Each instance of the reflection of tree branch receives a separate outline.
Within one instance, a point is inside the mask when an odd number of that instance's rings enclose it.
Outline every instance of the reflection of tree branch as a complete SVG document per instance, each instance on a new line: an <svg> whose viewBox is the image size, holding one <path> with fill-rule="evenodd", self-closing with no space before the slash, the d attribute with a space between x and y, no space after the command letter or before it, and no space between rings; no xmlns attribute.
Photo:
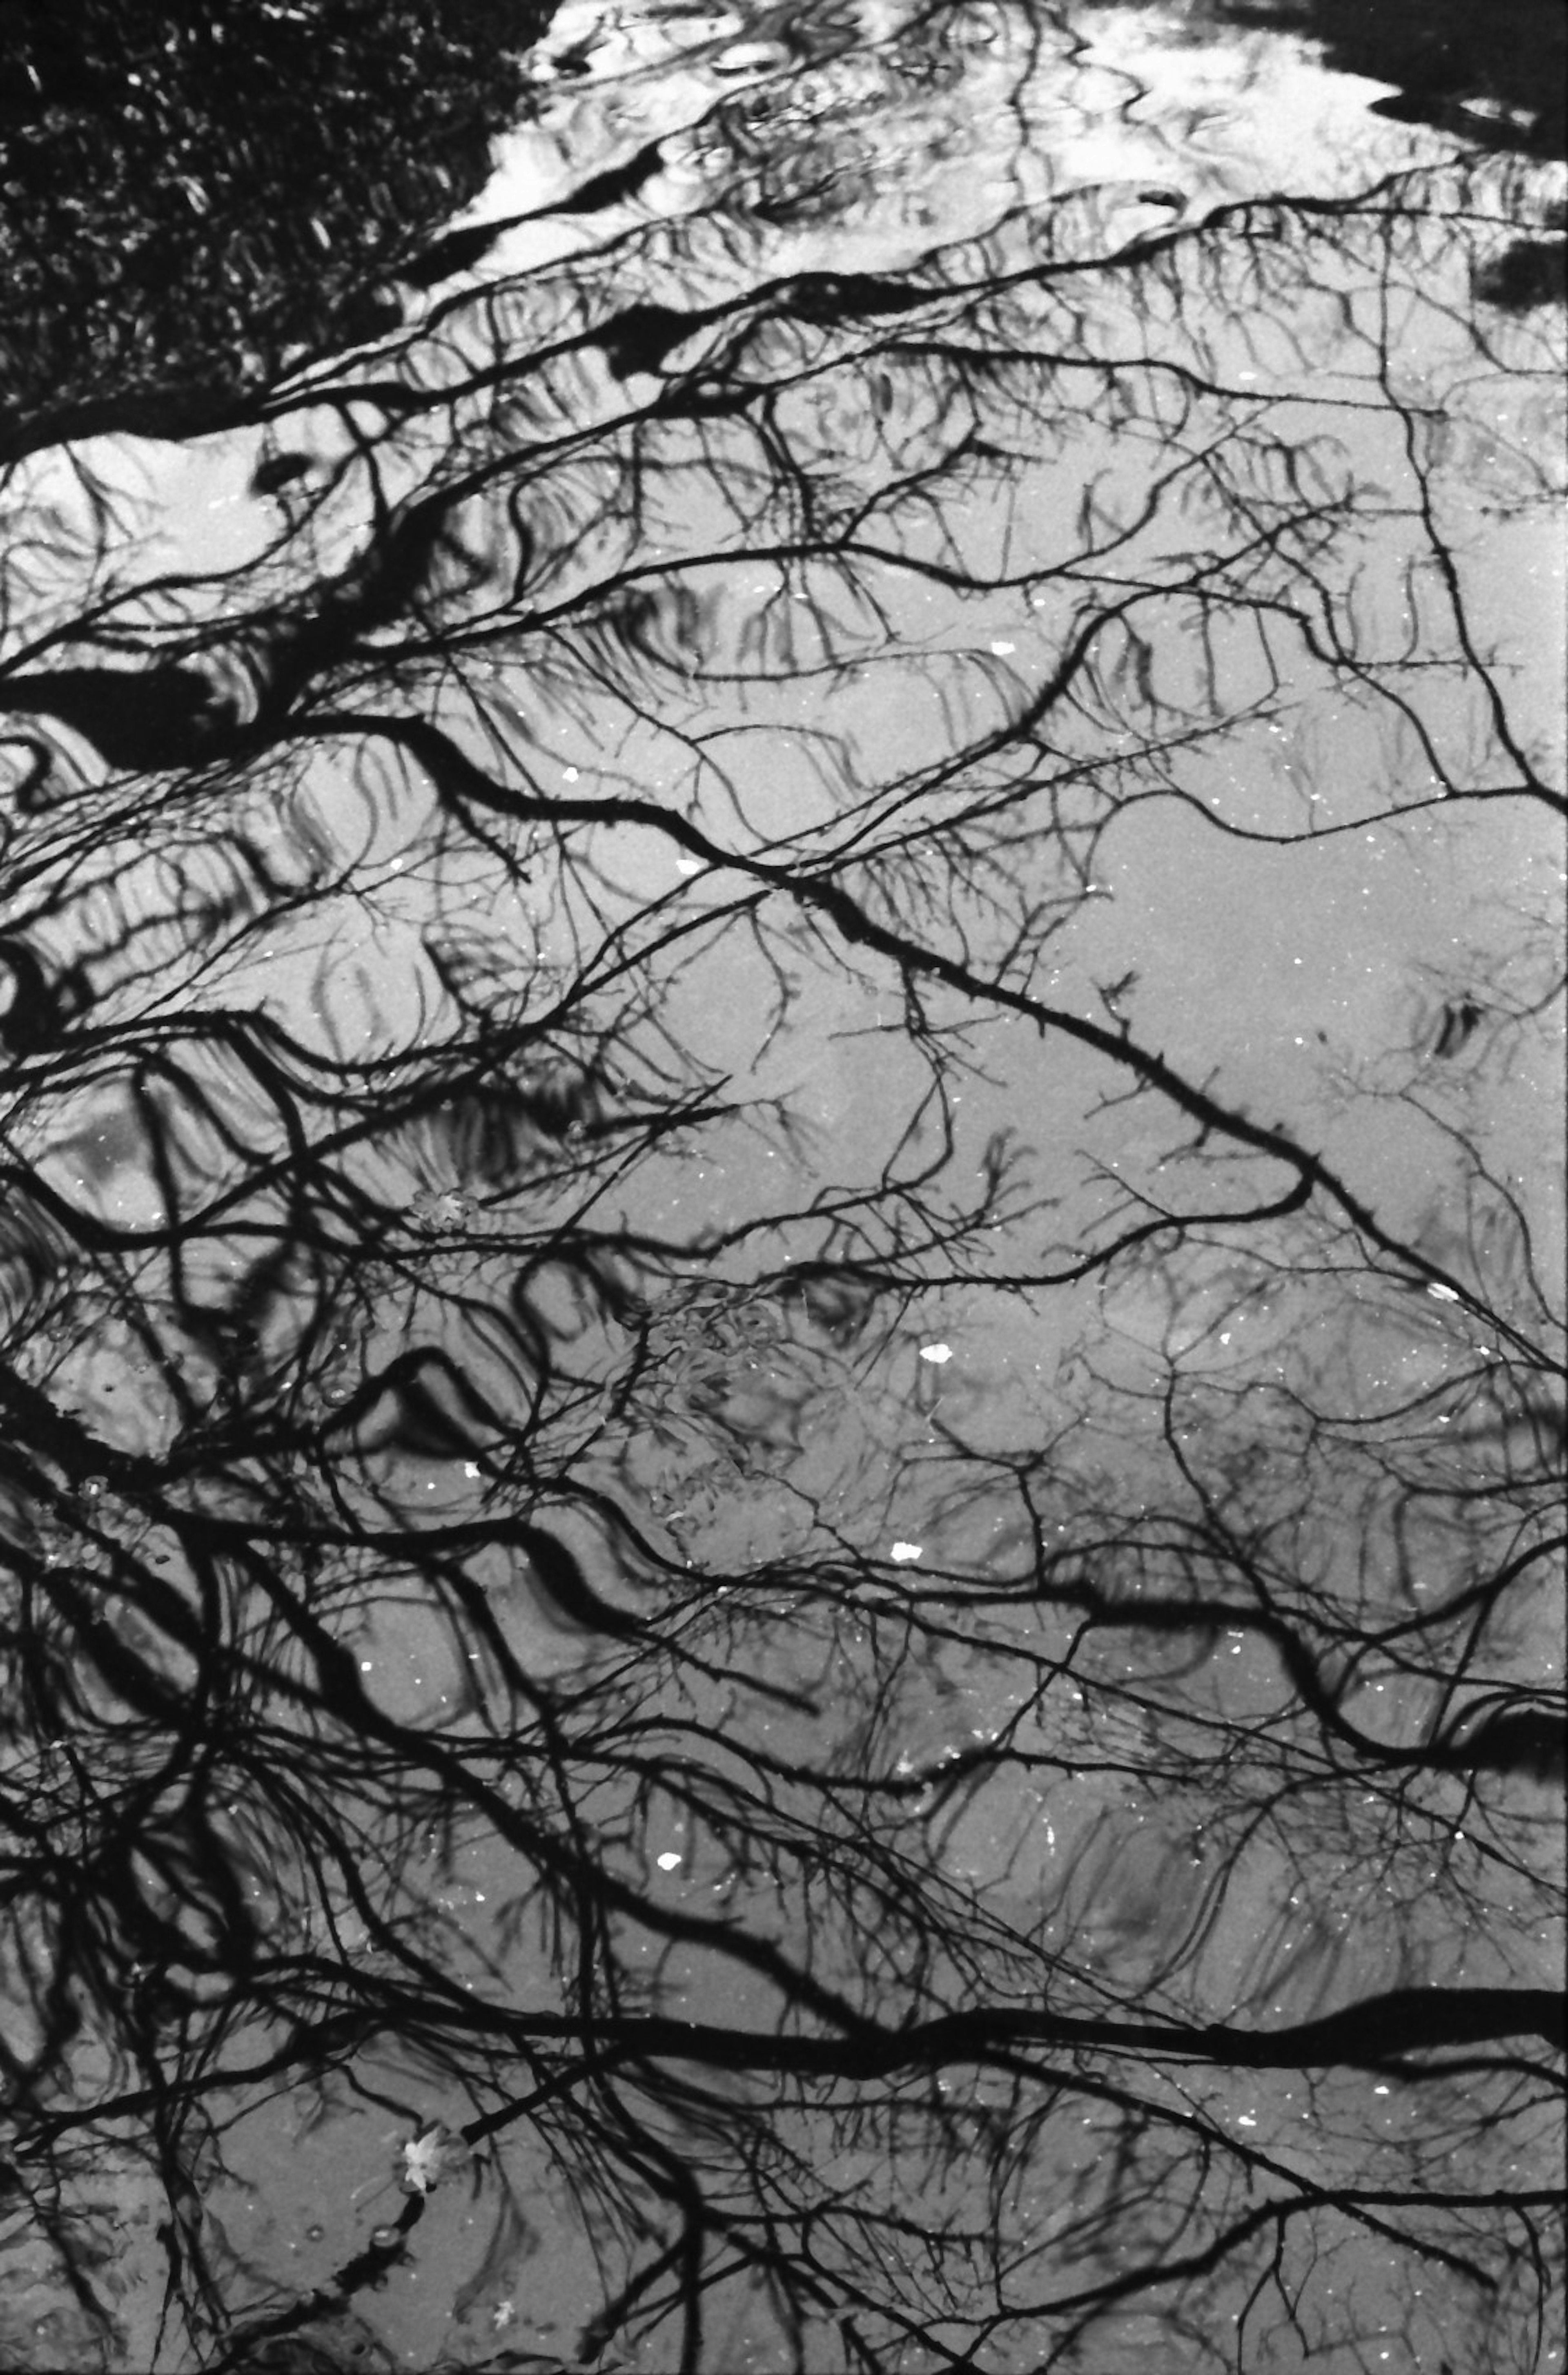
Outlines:
<svg viewBox="0 0 1568 2375"><path fill-rule="evenodd" d="M1541 327L1466 313L1521 190L1434 169L1327 203L1239 206L1125 243L1124 193L1062 192L886 271L757 269L751 196L819 238L837 187L832 48L722 100L692 138L760 158L755 189L509 278L481 225L423 259L429 313L401 338L296 372L230 453L245 560L207 573L170 549L156 456L131 494L99 455L18 478L0 597L11 700L0 1034L8 1052L0 1220L1 1966L19 2169L41 2201L124 2134L164 2191L192 2363L239 2368L373 2286L410 2247L422 2194L310 2293L225 2221L289 2120L386 2184L386 2115L488 2150L467 2179L598 2260L579 2355L832 2351L859 2367L1211 2359L1213 2333L1332 2356L1362 2249L1413 2319L1427 2269L1520 2332L1550 2285L1535 2151L1562 2022L1538 1956L1562 1899L1540 1849L1555 1811L1558 1330L1545 1200L1488 1105L1539 1063L1561 970L1527 896L1438 956L1389 956L1361 1040L1260 1014L1249 1061L1286 1055L1277 1121L1237 1087L1250 981L1169 986L1187 954L1170 820L1203 819L1196 860L1302 877L1370 825L1414 880L1450 830L1469 851L1540 805L1527 693L1489 644L1458 501L1467 418L1529 372ZM852 59L934 124L963 81L941 9ZM989 29L1025 148L1079 65L1040 18ZM525 2230L501 2224L457 2322L491 2308ZM671 159L656 142L578 195L639 200ZM1426 384L1408 389L1389 326L1406 305L1432 350ZM1526 514L1545 468L1485 460ZM1466 2191L1430 2175L1463 2134Z"/></svg>
<svg viewBox="0 0 1568 2375"><path fill-rule="evenodd" d="M849 894L820 874L802 875L758 858L727 853L691 822L653 803L618 798L609 803L515 794L498 785L426 720L360 715L351 721L358 731L374 731L409 751L429 772L445 797L461 807L471 802L513 817L596 818L650 825L712 866L734 868L770 886L783 888L802 905L829 916L844 941L887 957L909 975L941 982L981 1004L1019 1014L1079 1042L1165 1098L1208 1133L1220 1135L1288 1165L1298 1174L1300 1196L1320 1193L1339 1208L1359 1233L1428 1285L1441 1286L1474 1309L1485 1308L1442 1267L1381 1227L1370 1207L1283 1128L1259 1125L1202 1091L1130 1037L996 981L878 924ZM1264 1210L1289 1209L1295 1197ZM348 718L317 722L348 727Z"/></svg>

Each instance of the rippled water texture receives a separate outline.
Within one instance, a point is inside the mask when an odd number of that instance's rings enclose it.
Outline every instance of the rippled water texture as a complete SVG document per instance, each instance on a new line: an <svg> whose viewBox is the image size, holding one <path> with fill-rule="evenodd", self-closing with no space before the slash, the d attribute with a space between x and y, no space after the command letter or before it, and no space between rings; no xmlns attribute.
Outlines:
<svg viewBox="0 0 1568 2375"><path fill-rule="evenodd" d="M1342 10L843 5L712 13L567 4L521 64L525 104L479 195L286 351L235 327L209 415L158 436L158 373L83 393L64 442L26 407L3 464L0 641L0 2361L81 2370L564 2369L1537 2375L1562 2367L1562 171L1517 44L1390 9L1376 36Z"/></svg>

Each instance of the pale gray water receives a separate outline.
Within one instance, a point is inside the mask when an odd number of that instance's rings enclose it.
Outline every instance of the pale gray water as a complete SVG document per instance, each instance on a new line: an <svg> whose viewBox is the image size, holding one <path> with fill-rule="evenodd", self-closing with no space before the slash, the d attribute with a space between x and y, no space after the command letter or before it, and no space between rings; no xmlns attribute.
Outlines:
<svg viewBox="0 0 1568 2375"><path fill-rule="evenodd" d="M1503 78L1485 140L1368 112L1393 86L1303 35L1164 10L561 11L532 62L536 106L455 227L507 226L458 270L405 285L403 327L297 365L224 430L177 441L110 433L32 453L7 475L6 1269L9 1931L0 1939L18 2120L3 2346L75 2368L464 2367L1491 2369L1562 2367L1550 2266L1562 2121L1540 2005L1562 1974L1562 1794L1534 1752L1562 1716L1562 304L1493 302L1501 257L1560 235L1563 189ZM1362 2005L1366 2034L1262 2055L1256 2038ZM956 2014L978 2024L885 2067L890 2038ZM1375 2031L1378 1997L1414 1988L1439 2009ZM616 2024L658 2015L711 2025L694 2046ZM477 2156L406 2157L438 2119ZM603 207L550 212L640 159Z"/></svg>

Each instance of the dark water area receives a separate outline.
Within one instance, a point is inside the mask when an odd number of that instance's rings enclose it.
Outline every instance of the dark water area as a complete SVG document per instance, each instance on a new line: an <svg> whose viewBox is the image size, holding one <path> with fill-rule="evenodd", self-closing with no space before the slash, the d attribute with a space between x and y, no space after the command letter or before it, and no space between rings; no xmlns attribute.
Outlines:
<svg viewBox="0 0 1568 2375"><path fill-rule="evenodd" d="M0 2369L245 2375L392 2369L980 2375L1546 2375L1563 2369L1563 241L1560 12L1275 5L520 8L297 0L192 13L146 1L0 26Z"/></svg>

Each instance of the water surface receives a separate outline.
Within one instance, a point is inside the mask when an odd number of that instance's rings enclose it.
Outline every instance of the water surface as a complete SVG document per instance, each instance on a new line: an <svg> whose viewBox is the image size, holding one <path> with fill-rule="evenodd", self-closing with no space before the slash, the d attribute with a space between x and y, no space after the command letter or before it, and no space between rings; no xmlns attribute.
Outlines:
<svg viewBox="0 0 1568 2375"><path fill-rule="evenodd" d="M386 289L371 336L301 350L179 439L115 427L19 453L4 487L4 1507L7 2351L74 2369L1560 2369L1562 1601L1561 175L1527 92L1472 55L1397 84L1332 27L1138 8L902 7L561 12L525 62L532 99L481 192Z"/></svg>

